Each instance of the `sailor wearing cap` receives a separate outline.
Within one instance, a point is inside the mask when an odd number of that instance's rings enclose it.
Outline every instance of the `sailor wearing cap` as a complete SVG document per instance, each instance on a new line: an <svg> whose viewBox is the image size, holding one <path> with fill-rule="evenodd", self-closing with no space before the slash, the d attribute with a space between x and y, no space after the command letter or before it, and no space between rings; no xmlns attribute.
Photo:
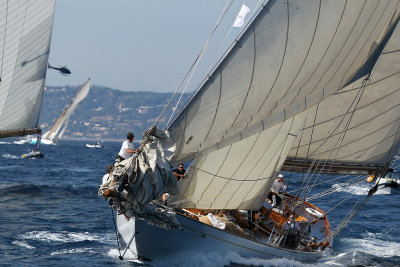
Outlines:
<svg viewBox="0 0 400 267"><path fill-rule="evenodd" d="M277 178L274 182L271 188L271 192L268 195L268 197L271 201L272 199L272 207L279 207L281 201L282 201L281 197L279 197L279 191L281 190L285 191L287 187L287 185L285 185L285 182L282 174L279 174Z"/></svg>

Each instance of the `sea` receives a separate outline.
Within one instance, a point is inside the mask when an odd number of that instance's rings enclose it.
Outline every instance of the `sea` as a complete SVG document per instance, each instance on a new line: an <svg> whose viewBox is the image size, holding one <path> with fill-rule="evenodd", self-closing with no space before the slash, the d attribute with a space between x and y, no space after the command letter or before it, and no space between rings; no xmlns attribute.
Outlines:
<svg viewBox="0 0 400 267"><path fill-rule="evenodd" d="M112 164L121 146L121 142L104 142L104 148L87 148L84 141L61 141L56 145L42 145L43 159L21 159L21 155L29 151L32 146L27 144L21 145L13 144L13 140L0 141L0 266L148 266L148 263L120 260L112 212L107 202L98 196L97 192L108 165ZM193 257L184 259L169 258L162 262L151 262L152 266L344 266L400 266L400 193L389 195L374 195L347 226L335 237L332 249L328 250L323 258L307 263L285 258L268 259L256 258L244 258L234 253L220 254L198 254L194 251ZM321 197L315 204L324 209L329 209L333 206L338 206L327 214L333 228L338 225L357 201L364 199L370 185L365 181L350 185L343 184L343 180L328 181L325 176L319 179L321 190L336 189L337 193ZM288 188L296 186L296 179L301 177L292 176ZM350 201L341 203L344 198Z"/></svg>

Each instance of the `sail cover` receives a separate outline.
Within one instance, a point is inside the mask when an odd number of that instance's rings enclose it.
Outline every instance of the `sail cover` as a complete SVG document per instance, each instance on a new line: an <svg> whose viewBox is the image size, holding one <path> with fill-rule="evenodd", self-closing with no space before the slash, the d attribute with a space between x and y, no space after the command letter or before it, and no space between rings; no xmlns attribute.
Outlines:
<svg viewBox="0 0 400 267"><path fill-rule="evenodd" d="M5 137L20 136L39 132L38 123L48 60L55 4L55 0L16 0L12 1L0 0L0 85L0 138Z"/></svg>
<svg viewBox="0 0 400 267"><path fill-rule="evenodd" d="M374 166L385 165L396 153L400 146L400 28L398 25L371 74L369 82L364 87L362 78L346 87L311 109L302 134L297 139L289 154L292 159L303 159L335 161L344 165L365 165Z"/></svg>
<svg viewBox="0 0 400 267"><path fill-rule="evenodd" d="M81 101L88 95L91 85L90 79L89 79L85 82L84 82L78 91L75 96L59 118L49 131L44 134L43 137L44 138L52 140L58 139L62 137L62 136L65 132L70 117L76 109Z"/></svg>
<svg viewBox="0 0 400 267"><path fill-rule="evenodd" d="M173 164L194 159L230 145L243 139L252 136L281 123L332 95L370 70L397 22L399 11L399 1L327 1L308 0L304 1L270 1L266 4L227 55L200 88L188 104L168 128L177 146L177 151L172 161Z"/></svg>

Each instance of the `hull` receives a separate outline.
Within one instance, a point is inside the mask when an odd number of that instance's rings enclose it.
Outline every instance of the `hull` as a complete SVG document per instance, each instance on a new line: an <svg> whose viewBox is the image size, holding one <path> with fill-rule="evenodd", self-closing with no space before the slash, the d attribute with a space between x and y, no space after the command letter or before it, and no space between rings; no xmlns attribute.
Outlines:
<svg viewBox="0 0 400 267"><path fill-rule="evenodd" d="M52 141L48 139L44 139L42 138L40 143L42 144L49 145L54 145L56 144ZM30 144L36 144L37 140L36 139L32 139L31 141L30 139Z"/></svg>
<svg viewBox="0 0 400 267"><path fill-rule="evenodd" d="M399 183L400 185L400 181L399 179L385 178L381 178L378 184L381 185L376 193L377 194L396 194L400 193L399 187L400 188ZM388 186L389 185L391 186Z"/></svg>
<svg viewBox="0 0 400 267"><path fill-rule="evenodd" d="M151 225L144 221L131 219L128 222L122 214L117 217L117 221L121 244L124 250L129 245L129 250L143 260L161 260L171 258L190 257L196 254L204 254L212 252L224 253L235 252L243 257L273 258L278 257L290 258L303 261L314 260L324 254L320 251L314 252L305 252L286 249L264 244L269 240L252 240L221 230L180 214L176 214L178 222L182 225L182 229L176 229L168 230ZM136 234L132 240L133 233Z"/></svg>

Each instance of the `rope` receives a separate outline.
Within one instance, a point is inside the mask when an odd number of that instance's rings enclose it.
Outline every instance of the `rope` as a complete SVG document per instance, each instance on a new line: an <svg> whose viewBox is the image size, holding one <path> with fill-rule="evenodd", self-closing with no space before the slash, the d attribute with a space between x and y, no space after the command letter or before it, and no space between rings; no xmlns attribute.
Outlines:
<svg viewBox="0 0 400 267"><path fill-rule="evenodd" d="M122 260L123 260L123 258L121 254L120 244L118 236L117 228L115 220L115 217L112 207L111 208L113 219L113 220L115 231L117 243L119 252L119 259Z"/></svg>
<svg viewBox="0 0 400 267"><path fill-rule="evenodd" d="M185 91L186 91L187 87L190 82L197 67L205 51L208 46L209 42L220 24L223 18L229 9L233 2L233 1L234 0L228 0L213 30L209 36L203 47L188 71L168 103L157 120L155 124L157 124L163 115L170 104L172 100L180 89L187 78L188 78L188 79L185 86L179 99L178 100L176 105L167 123L167 125L168 125L172 118L177 108L177 107L181 100ZM230 1L229 5L228 3ZM190 75L189 79L188 77Z"/></svg>

